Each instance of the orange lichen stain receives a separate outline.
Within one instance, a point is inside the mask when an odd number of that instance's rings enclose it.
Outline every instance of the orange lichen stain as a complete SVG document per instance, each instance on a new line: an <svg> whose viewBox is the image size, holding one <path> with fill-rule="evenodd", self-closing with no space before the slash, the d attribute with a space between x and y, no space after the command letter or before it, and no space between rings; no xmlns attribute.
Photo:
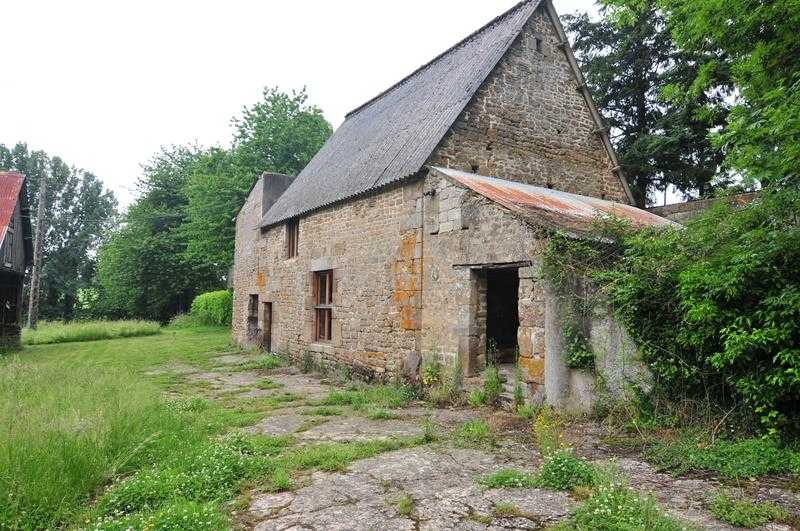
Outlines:
<svg viewBox="0 0 800 531"><path fill-rule="evenodd" d="M265 276L263 272L259 271L257 274L256 283L258 287L263 289L265 286Z"/></svg>
<svg viewBox="0 0 800 531"><path fill-rule="evenodd" d="M545 367L545 360L542 358L536 358L520 357L518 360L518 364L523 374L523 379L527 382L534 382L541 383Z"/></svg>
<svg viewBox="0 0 800 531"><path fill-rule="evenodd" d="M411 261L414 257L417 236L416 231L412 231L402 235L399 250L399 260L404 261Z"/></svg>
<svg viewBox="0 0 800 531"><path fill-rule="evenodd" d="M358 361L362 362L368 366L378 361L384 361L386 356L384 352L376 351L360 351L355 354L354 358Z"/></svg>
<svg viewBox="0 0 800 531"><path fill-rule="evenodd" d="M400 325L403 330L420 330L420 314L419 310L407 305L400 308Z"/></svg>

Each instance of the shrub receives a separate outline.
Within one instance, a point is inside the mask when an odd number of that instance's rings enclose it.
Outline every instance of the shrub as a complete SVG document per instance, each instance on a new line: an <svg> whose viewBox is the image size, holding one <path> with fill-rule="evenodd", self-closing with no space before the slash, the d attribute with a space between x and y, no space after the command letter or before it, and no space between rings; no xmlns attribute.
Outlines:
<svg viewBox="0 0 800 531"><path fill-rule="evenodd" d="M322 400L319 405L332 406L350 406L358 410L365 409L370 406L394 409L404 407L414 398L415 394L413 388L403 385L368 385L366 386L353 386L345 390L335 390L330 392L327 397Z"/></svg>
<svg viewBox="0 0 800 531"><path fill-rule="evenodd" d="M92 527L93 531L127 531L133 529L166 529L178 531L215 531L229 527L227 519L220 511L219 507L214 503L201 504L194 502L176 501L155 511L119 516L118 515L102 517L95 521Z"/></svg>
<svg viewBox="0 0 800 531"><path fill-rule="evenodd" d="M441 374L441 367L439 363L438 358L434 357L433 359L428 359L423 364L420 373L421 382L424 387L432 387L436 385L440 382Z"/></svg>
<svg viewBox="0 0 800 531"><path fill-rule="evenodd" d="M575 326L570 325L565 328L564 333L564 337L566 345L566 351L565 362L568 367L574 369L589 370L594 368L595 356L583 332Z"/></svg>
<svg viewBox="0 0 800 531"><path fill-rule="evenodd" d="M533 487L537 486L535 477L531 474L514 469L504 469L497 472L484 476L478 480L479 484L487 488L520 488Z"/></svg>
<svg viewBox="0 0 800 531"><path fill-rule="evenodd" d="M413 498L409 495L404 493L397 498L395 502L395 506L397 510L398 514L408 517L413 513L414 506L414 502Z"/></svg>
<svg viewBox="0 0 800 531"><path fill-rule="evenodd" d="M472 407L480 407L486 403L486 397L485 393L483 389L472 389L467 398L467 403Z"/></svg>
<svg viewBox="0 0 800 531"><path fill-rule="evenodd" d="M455 429L454 434L456 442L463 446L495 446L495 440L494 435L486 422L479 419L474 419L463 423Z"/></svg>
<svg viewBox="0 0 800 531"><path fill-rule="evenodd" d="M800 430L800 228L800 189L789 187L782 189L763 189L753 204L736 209L721 201L683 229L618 230L611 238L577 242L565 235L552 238L546 256L546 271L555 278L568 272L589 276L607 293L615 313L637 343L642 356L654 375L657 388L669 397L708 397L730 409L731 402L743 405L769 432Z"/></svg>
<svg viewBox="0 0 800 531"><path fill-rule="evenodd" d="M563 529L588 530L592 529L615 530L643 529L657 531L682 531L688 528L686 524L664 514L651 497L642 495L619 483L608 483L604 482L599 485L588 499L572 513L569 519L556 528Z"/></svg>
<svg viewBox="0 0 800 531"><path fill-rule="evenodd" d="M300 363L300 369L302 373L308 373L313 372L317 368L317 364L314 358L313 354L310 350L306 349L301 356Z"/></svg>
<svg viewBox="0 0 800 531"><path fill-rule="evenodd" d="M191 305L191 315L204 325L219 326L230 326L232 318L232 296L229 290L219 290L198 295L193 301Z"/></svg>
<svg viewBox="0 0 800 531"><path fill-rule="evenodd" d="M22 343L30 345L89 341L155 335L161 332L160 324L152 321L134 320L126 320L110 321L101 320L97 321L76 321L67 323L61 322L40 322L35 330L26 328L22 330Z"/></svg>
<svg viewBox="0 0 800 531"><path fill-rule="evenodd" d="M532 404L524 404L516 407L516 414L520 417L527 420L533 419L536 415L538 409Z"/></svg>
<svg viewBox="0 0 800 531"><path fill-rule="evenodd" d="M563 421L559 415L552 409L546 406L539 409L533 424L533 430L537 445L541 454L546 456L555 452L563 447Z"/></svg>
<svg viewBox="0 0 800 531"><path fill-rule="evenodd" d="M748 499L731 497L727 492L720 492L714 498L709 508L714 516L736 527L754 528L775 520L781 520L787 518L787 513L775 504L770 502L759 503Z"/></svg>
<svg viewBox="0 0 800 531"><path fill-rule="evenodd" d="M502 391L502 382L500 378L499 371L495 365L488 365L483 374L484 382L484 388L485 402L490 405L496 403Z"/></svg>
<svg viewBox="0 0 800 531"><path fill-rule="evenodd" d="M429 374L425 379L430 382L434 382L432 386L427 389L428 399L438 406L458 405L463 403L463 371L460 358L456 357L455 361L449 368L447 374L442 375L439 365L430 365ZM431 367L437 367L435 370Z"/></svg>
<svg viewBox="0 0 800 531"><path fill-rule="evenodd" d="M580 486L593 486L597 481L597 472L595 467L582 458L578 458L569 450L561 450L545 457L542 465L535 478L536 486L554 490L570 491Z"/></svg>
<svg viewBox="0 0 800 531"><path fill-rule="evenodd" d="M707 442L703 437L684 435L673 441L661 441L647 449L647 456L665 470L670 470L677 475L696 470L706 470L716 472L728 478L746 478L772 474L789 473L796 474L800 473L800 453L779 445L773 440L766 438L754 438L735 440L718 439L712 443Z"/></svg>

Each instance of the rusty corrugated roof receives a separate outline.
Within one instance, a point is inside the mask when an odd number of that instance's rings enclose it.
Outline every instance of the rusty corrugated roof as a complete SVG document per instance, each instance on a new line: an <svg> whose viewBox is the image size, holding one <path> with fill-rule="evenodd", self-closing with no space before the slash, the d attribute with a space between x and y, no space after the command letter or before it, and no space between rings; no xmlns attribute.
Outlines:
<svg viewBox="0 0 800 531"><path fill-rule="evenodd" d="M436 171L464 186L510 210L526 220L536 224L577 233L586 233L590 231L597 220L606 217L614 217L629 221L634 227L677 225L669 220L632 206L605 200L497 178L478 175L448 168L431 167Z"/></svg>
<svg viewBox="0 0 800 531"><path fill-rule="evenodd" d="M0 173L0 245L5 238L6 231L18 201L19 201L20 195L25 178L22 174L16 172L4 171Z"/></svg>

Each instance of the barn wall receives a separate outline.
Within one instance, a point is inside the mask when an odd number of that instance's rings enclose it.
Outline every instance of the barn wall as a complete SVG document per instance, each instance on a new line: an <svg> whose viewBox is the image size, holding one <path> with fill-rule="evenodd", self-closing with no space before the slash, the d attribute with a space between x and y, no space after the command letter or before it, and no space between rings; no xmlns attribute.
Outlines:
<svg viewBox="0 0 800 531"><path fill-rule="evenodd" d="M399 373L406 362L413 364L418 350L421 260L420 227L420 182L412 182L318 211L300 219L299 254L296 258L285 259L285 224L277 225L264 232L256 230L261 211L260 196L252 193L237 219L237 235L234 272L234 302L233 335L238 344L248 343L247 316L249 295L258 294L260 305L269 301L273 304L272 348L298 358L308 351L321 363L346 363L370 376L383 377ZM331 342L312 341L314 311L312 293L313 271L333 270L334 282L333 337Z"/></svg>
<svg viewBox="0 0 800 531"><path fill-rule="evenodd" d="M486 340L486 290L482 280L485 268L509 266L517 269L520 280L518 298L520 324L518 332L520 364L527 383L542 384L544 368L544 293L538 265L545 242L540 233L503 208L478 195L433 174L428 177L425 186L423 249L425 264L423 279L422 350L424 357L439 356L446 360L459 359L468 375L477 373L484 367Z"/></svg>
<svg viewBox="0 0 800 531"><path fill-rule="evenodd" d="M525 28L462 114L430 160L431 164L460 169L465 171L543 186L551 186L555 189L628 203L622 183L611 171L612 163L603 145L585 99L576 88L576 82L553 25L543 9L538 9L527 23ZM536 38L541 40L541 51L536 50Z"/></svg>

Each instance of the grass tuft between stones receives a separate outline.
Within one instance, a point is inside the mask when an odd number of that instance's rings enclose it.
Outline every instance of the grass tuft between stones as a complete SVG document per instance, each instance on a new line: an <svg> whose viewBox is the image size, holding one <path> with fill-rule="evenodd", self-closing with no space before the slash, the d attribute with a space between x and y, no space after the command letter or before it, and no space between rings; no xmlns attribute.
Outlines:
<svg viewBox="0 0 800 531"><path fill-rule="evenodd" d="M733 496L723 490L717 494L711 502L710 509L714 516L736 527L753 528L761 526L772 521L782 521L788 518L788 513L772 502L758 502L746 498Z"/></svg>
<svg viewBox="0 0 800 531"><path fill-rule="evenodd" d="M471 447L491 447L496 445L496 441L495 437L487 423L483 420L479 419L474 419L463 423L455 429L453 434L455 443L460 446Z"/></svg>

